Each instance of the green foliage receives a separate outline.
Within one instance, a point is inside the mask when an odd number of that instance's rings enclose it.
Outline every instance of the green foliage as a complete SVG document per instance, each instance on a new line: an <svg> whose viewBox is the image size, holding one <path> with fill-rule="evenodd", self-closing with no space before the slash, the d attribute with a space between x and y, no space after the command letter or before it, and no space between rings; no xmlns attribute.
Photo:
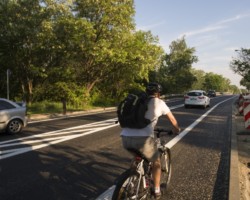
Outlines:
<svg viewBox="0 0 250 200"><path fill-rule="evenodd" d="M241 85L242 85L246 86L249 91L250 87L250 49L241 48L240 50L236 50L237 54L238 52L238 57L233 59L230 64L231 69L236 73L242 76L243 77L241 81Z"/></svg>
<svg viewBox="0 0 250 200"><path fill-rule="evenodd" d="M198 90L199 89L206 90L206 88L204 88L205 77L206 73L202 70L197 70L193 68L191 69L191 73L195 76L196 80L192 85L193 86L189 89L194 89Z"/></svg>
<svg viewBox="0 0 250 200"><path fill-rule="evenodd" d="M61 113L62 111L62 104L60 103L44 101L45 102L35 102L31 105L28 105L27 112L28 110L28 114L32 114L45 113Z"/></svg>
<svg viewBox="0 0 250 200"><path fill-rule="evenodd" d="M0 7L0 85L0 96L6 96L6 70L10 69L10 98L24 100L29 104L33 102L60 102L66 99L67 105L74 105L78 107L86 107L94 105L106 106L115 104L129 93L144 90L146 84L150 81L159 81L163 86L166 93L180 93L192 87L194 83L198 81L198 77L192 72L192 64L198 60L194 54L196 49L188 47L184 38L171 42L169 55L164 53L163 48L159 46L158 38L149 31L136 31L134 20L135 11L133 0L108 0L104 1L96 0L65 0L61 1L49 0L0 0Z"/></svg>
<svg viewBox="0 0 250 200"><path fill-rule="evenodd" d="M239 88L235 85L230 85L228 89L227 87L227 91L231 92L233 94L240 94L241 92Z"/></svg>
<svg viewBox="0 0 250 200"><path fill-rule="evenodd" d="M41 113L45 114L58 113L63 113L63 107L62 102L43 101L42 101L40 102L35 102L30 105L28 105L27 111L28 115L35 114L41 114ZM91 108L95 108L95 106L86 105L82 104L78 104L74 103L75 104L69 103L67 103L67 112L81 111L90 109Z"/></svg>
<svg viewBox="0 0 250 200"><path fill-rule="evenodd" d="M205 79L203 85L205 90L211 90L222 91L224 86L225 79L220 75L219 75L212 73L208 73L205 75Z"/></svg>
<svg viewBox="0 0 250 200"><path fill-rule="evenodd" d="M201 89L206 91L211 90L228 92L235 93L240 93L240 92L237 86L233 85L230 85L230 80L220 75L213 73L205 73L204 71L200 70L192 69L192 72L195 76L197 80L198 81L194 82L191 89Z"/></svg>
<svg viewBox="0 0 250 200"><path fill-rule="evenodd" d="M165 56L162 61L162 64L159 69L157 73L153 75L154 76L153 78L151 73L151 78L156 80L157 81L162 83L164 89L163 92L166 93L182 93L191 87L192 85L196 80L195 76L193 75L191 71L192 67L192 64L198 60L196 56L194 56L195 50L194 48L188 48L186 42L184 36L183 38L176 41L173 41L170 46L170 53L165 55Z"/></svg>

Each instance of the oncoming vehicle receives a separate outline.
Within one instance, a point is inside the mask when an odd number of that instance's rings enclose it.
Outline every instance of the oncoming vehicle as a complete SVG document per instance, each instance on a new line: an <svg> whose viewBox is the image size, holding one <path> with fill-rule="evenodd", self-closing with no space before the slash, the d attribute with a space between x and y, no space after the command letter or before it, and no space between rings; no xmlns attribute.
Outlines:
<svg viewBox="0 0 250 200"><path fill-rule="evenodd" d="M202 106L204 108L208 107L209 105L210 107L210 99L207 95L205 91L201 90L191 90L193 91L189 91L184 97L185 99L184 104L185 108L187 108L191 106Z"/></svg>
<svg viewBox="0 0 250 200"><path fill-rule="evenodd" d="M215 90L209 90L208 92L208 96L211 97L216 97L216 93Z"/></svg>
<svg viewBox="0 0 250 200"><path fill-rule="evenodd" d="M152 176L152 162L148 161L141 153L134 149L128 149L134 156L130 168L123 173L118 179L116 183L116 187L112 196L112 200L130 200L153 199L153 185L154 187ZM166 142L162 133L166 132L164 133L171 135L173 132L170 130L166 130L157 128L155 129L157 146L161 156L161 190L162 194L165 194L170 182L171 172L171 157L170 150L165 146Z"/></svg>
<svg viewBox="0 0 250 200"><path fill-rule="evenodd" d="M4 132L5 131L10 134L14 134L19 133L23 130L21 129L27 125L26 110L26 106L24 105L20 105L20 102L19 104L9 100L8 99L0 98L0 132Z"/></svg>

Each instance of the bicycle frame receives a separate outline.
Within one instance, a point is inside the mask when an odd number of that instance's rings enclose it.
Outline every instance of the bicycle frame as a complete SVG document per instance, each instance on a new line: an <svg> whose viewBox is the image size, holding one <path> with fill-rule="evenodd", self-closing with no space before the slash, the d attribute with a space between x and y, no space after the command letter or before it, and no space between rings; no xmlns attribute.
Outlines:
<svg viewBox="0 0 250 200"><path fill-rule="evenodd" d="M140 188L141 183L142 181L143 187L145 190L148 187L145 175L146 175L144 168L145 160L145 159L137 155L135 155L134 160L133 159L132 165L136 165L134 170L139 174L138 182L136 190L136 194L134 195L136 195L135 200L139 199L138 198L138 196ZM129 186L132 181L133 177L132 176L129 180L129 184L128 184ZM131 169L133 168L132 166Z"/></svg>
<svg viewBox="0 0 250 200"><path fill-rule="evenodd" d="M140 187L141 180L143 180L143 187L146 188L146 183L145 176L142 176L145 174L143 166L144 162L144 160L143 158L139 164L138 163L137 170L136 170L139 174L139 182L137 186L136 195L136 200L137 198Z"/></svg>
<svg viewBox="0 0 250 200"><path fill-rule="evenodd" d="M151 197L153 188L152 171L152 162L149 161L135 149L126 149L133 155L133 159L131 163L130 169L129 169L123 173L120 180L115 184L117 185L112 197L112 200L132 199L139 200L147 198L149 194ZM164 169L162 169L163 177L160 179L163 180L166 188L169 183L171 175L171 157L170 150L165 146L164 142L160 142L158 146L158 150L164 158ZM158 133L156 138L161 138L162 135L160 135L161 132L165 132L170 135L170 132L162 129L156 129L157 133ZM163 156L167 154L167 157ZM162 157L161 160L162 163Z"/></svg>

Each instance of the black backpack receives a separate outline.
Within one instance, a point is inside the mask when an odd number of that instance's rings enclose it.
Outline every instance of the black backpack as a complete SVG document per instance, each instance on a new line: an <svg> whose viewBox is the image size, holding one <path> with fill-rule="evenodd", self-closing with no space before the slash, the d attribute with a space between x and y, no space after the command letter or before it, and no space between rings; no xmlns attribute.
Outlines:
<svg viewBox="0 0 250 200"><path fill-rule="evenodd" d="M147 93L142 93L138 95L133 94L129 94L119 105L117 110L118 120L119 123L122 128L130 128L139 129L144 128L149 124L152 122L150 120L145 118L145 114L148 108L148 104L149 100L153 97L148 97Z"/></svg>

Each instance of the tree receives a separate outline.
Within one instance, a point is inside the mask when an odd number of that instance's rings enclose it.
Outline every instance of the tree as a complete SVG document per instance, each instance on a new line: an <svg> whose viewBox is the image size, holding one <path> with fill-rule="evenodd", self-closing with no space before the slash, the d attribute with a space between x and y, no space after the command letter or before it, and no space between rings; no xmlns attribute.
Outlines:
<svg viewBox="0 0 250 200"><path fill-rule="evenodd" d="M139 31L130 35L127 40L122 46L123 47L120 51L126 55L125 59L121 63L121 61L114 63L113 68L115 72L112 77L103 81L108 84L104 87L112 87L112 90L116 97L123 97L127 92L136 90L140 89L144 89L144 85L148 82L149 78L149 72L153 70L160 65L160 59L163 55L164 51L158 44L158 38L153 36L150 32Z"/></svg>
<svg viewBox="0 0 250 200"><path fill-rule="evenodd" d="M193 68L191 69L191 73L195 76L196 80L193 84L191 88L189 89L203 89L201 90L205 89L202 87L204 87L205 75L206 73L202 70L197 70Z"/></svg>
<svg viewBox="0 0 250 200"><path fill-rule="evenodd" d="M234 94L240 94L241 92L239 88L235 85L229 85L228 91L232 92Z"/></svg>
<svg viewBox="0 0 250 200"><path fill-rule="evenodd" d="M164 51L158 44L158 38L153 36L150 32L136 31L133 18L135 13L133 0L109 0L105 1L93 0L78 0L74 1L68 0L61 1L53 0L4 0L0 2L0 56L1 74L6 74L6 70L9 69L13 72L11 77L15 80L16 96L23 98L28 102L32 102L32 100L58 100L59 96L64 99L70 100L78 98L86 100L90 96L90 92L96 87L95 91L101 91L114 97L121 96L129 90L142 88L143 84L148 81L148 76L149 72L158 66ZM5 81L2 77L0 90L4 91L5 86ZM58 94L62 89L64 85L66 87L60 95L51 95L54 91Z"/></svg>
<svg viewBox="0 0 250 200"><path fill-rule="evenodd" d="M32 49L36 49L36 45L34 42L34 37L36 37L36 32L39 31L41 20L40 22L41 16L39 16L39 1L28 1L21 1L17 3L16 1L1 1L0 6L0 22L1 26L0 35L0 48L1 56L0 63L5 71L8 67L12 72L12 76L19 81L19 86L17 91L22 89L23 93L31 93L32 87L32 74L36 74L34 67L31 63L35 57L32 53ZM32 17L28 14L31 9L34 11Z"/></svg>
<svg viewBox="0 0 250 200"><path fill-rule="evenodd" d="M170 46L170 53L165 55L163 59L162 64L159 70L158 71L158 78L157 78L163 85L165 89L164 93L165 92L170 93L181 93L189 89L196 80L195 76L191 73L192 64L198 61L198 58L194 55L195 51L195 49L193 48L189 48L186 43L184 36L183 38L177 40L172 42Z"/></svg>
<svg viewBox="0 0 250 200"><path fill-rule="evenodd" d="M240 81L240 83L241 85L246 87L248 91L249 89L250 91L250 82L247 77L245 80L244 76Z"/></svg>
<svg viewBox="0 0 250 200"><path fill-rule="evenodd" d="M0 22L1 26L0 35L0 46L2 47L0 50L0 63L4 69L9 68L12 72L12 76L16 79L17 91L22 91L22 98L28 102L32 101L34 86L48 76L48 70L52 64L59 63L55 57L59 53L55 53L55 43L56 43L53 31L53 24L59 16L67 14L68 16L69 11L66 6L62 6L63 4L58 5L57 1L49 0L22 0L18 1L10 0L3 0L0 4Z"/></svg>
<svg viewBox="0 0 250 200"><path fill-rule="evenodd" d="M215 74L211 72L210 73L206 73L205 78L203 85L204 89L207 90L225 91L229 90L230 80L225 78L221 75Z"/></svg>
<svg viewBox="0 0 250 200"><path fill-rule="evenodd" d="M240 83L245 86L248 88L246 89L250 89L250 83L249 85L250 79L250 49L241 48L240 50L236 50L237 54L238 52L238 57L233 59L230 64L231 69L236 73L242 76L243 78Z"/></svg>
<svg viewBox="0 0 250 200"><path fill-rule="evenodd" d="M132 0L121 1L115 0L102 1L102 2L96 0L92 1L82 1L78 0L75 9L78 18L87 20L91 26L92 37L87 40L87 49L78 48L77 56L76 60L78 64L75 66L79 76L77 80L85 84L87 95L90 93L94 86L106 92L109 92L111 96L123 96L125 91L132 90L136 88L141 88L142 81L148 79L148 72L154 68L159 62L159 57L161 57L163 53L162 49L158 44L158 38L153 36L150 32L136 31L133 19L134 15L134 9Z"/></svg>
<svg viewBox="0 0 250 200"><path fill-rule="evenodd" d="M133 1L128 1L106 0L108 1L88 0L83 1L81 0L77 0L75 10L77 17L88 22L90 26L91 38L81 43L79 43L87 48L85 49L79 48L76 59L78 64L75 66L79 73L78 81L84 82L88 93L89 93L96 84L101 82L108 77L108 76L116 71L116 64L123 63L126 61L127 52L123 48L127 41L131 32L134 28L133 18L134 14Z"/></svg>

